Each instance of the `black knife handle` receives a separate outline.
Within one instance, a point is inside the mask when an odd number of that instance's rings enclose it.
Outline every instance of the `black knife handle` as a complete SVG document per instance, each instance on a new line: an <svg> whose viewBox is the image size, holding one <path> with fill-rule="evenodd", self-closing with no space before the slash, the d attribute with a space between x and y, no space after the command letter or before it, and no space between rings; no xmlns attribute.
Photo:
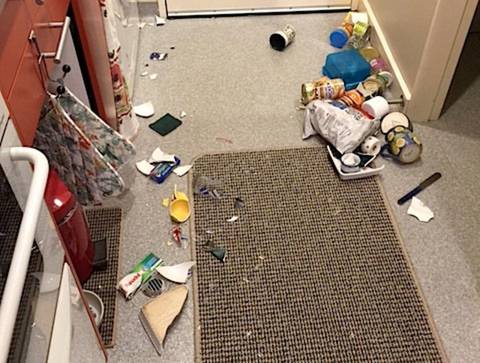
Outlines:
<svg viewBox="0 0 480 363"><path fill-rule="evenodd" d="M409 192L398 200L398 204L401 205L408 201L410 199L422 191L422 187L418 186Z"/></svg>

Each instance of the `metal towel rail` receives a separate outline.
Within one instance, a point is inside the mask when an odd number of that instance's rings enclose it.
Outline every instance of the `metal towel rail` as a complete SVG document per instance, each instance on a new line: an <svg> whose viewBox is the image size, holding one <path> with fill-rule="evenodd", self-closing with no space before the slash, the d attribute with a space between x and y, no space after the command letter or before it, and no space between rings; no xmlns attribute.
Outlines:
<svg viewBox="0 0 480 363"><path fill-rule="evenodd" d="M26 276L32 247L38 220L43 201L43 198L49 171L49 165L45 156L39 151L35 149L26 147L13 147L6 150L9 154L11 161L27 161L33 164L33 175L25 208L19 230L13 256L0 306L0 362L3 363L7 361L12 336Z"/></svg>

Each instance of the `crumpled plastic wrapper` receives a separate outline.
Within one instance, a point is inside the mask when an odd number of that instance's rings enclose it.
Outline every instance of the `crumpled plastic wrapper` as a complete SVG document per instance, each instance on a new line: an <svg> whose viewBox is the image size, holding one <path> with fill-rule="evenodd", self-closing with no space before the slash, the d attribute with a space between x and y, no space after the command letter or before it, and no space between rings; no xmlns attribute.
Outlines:
<svg viewBox="0 0 480 363"><path fill-rule="evenodd" d="M305 111L303 140L315 135L320 135L337 149L341 154L352 152L369 136L375 133L378 129L380 124L380 120L371 120L360 111L350 107L339 108L342 106L337 102L333 101L316 100L309 103Z"/></svg>

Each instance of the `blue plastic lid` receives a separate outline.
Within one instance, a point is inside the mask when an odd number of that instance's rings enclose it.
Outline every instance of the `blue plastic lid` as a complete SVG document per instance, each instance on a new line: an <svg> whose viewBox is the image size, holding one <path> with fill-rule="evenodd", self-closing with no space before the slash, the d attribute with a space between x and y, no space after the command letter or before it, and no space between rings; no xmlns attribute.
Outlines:
<svg viewBox="0 0 480 363"><path fill-rule="evenodd" d="M346 90L354 89L360 81L361 82L370 75L371 68L369 63L361 56L357 50L352 49L350 50L344 50L327 55L325 63L322 70L324 75L332 79L336 78L340 78L344 81Z"/></svg>
<svg viewBox="0 0 480 363"><path fill-rule="evenodd" d="M338 48L343 48L347 43L349 38L347 33L343 30L338 28L336 29L330 33L330 44L335 47Z"/></svg>

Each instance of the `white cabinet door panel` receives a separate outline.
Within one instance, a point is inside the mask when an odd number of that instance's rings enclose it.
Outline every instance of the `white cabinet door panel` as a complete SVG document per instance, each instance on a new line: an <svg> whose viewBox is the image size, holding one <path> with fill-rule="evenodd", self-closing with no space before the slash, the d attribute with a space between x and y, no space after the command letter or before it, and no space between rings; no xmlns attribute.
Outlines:
<svg viewBox="0 0 480 363"><path fill-rule="evenodd" d="M351 0L226 0L166 0L169 17L174 16L196 15L216 13L224 13L231 14L271 12L289 12L301 10L312 10L326 8L331 8L346 9L351 7Z"/></svg>

